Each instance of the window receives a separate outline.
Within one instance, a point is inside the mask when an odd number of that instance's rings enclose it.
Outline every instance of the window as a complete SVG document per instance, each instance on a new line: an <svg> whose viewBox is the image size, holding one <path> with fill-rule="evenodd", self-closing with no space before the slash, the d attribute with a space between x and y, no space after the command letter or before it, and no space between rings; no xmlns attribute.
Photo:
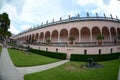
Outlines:
<svg viewBox="0 0 120 80"><path fill-rule="evenodd" d="M99 54L101 54L101 49L99 49Z"/></svg>
<svg viewBox="0 0 120 80"><path fill-rule="evenodd" d="M56 52L58 52L58 48L56 48Z"/></svg>
<svg viewBox="0 0 120 80"><path fill-rule="evenodd" d="M87 50L84 50L84 54L87 54Z"/></svg>
<svg viewBox="0 0 120 80"><path fill-rule="evenodd" d="M111 47L110 52L111 53L113 53L113 49Z"/></svg>
<svg viewBox="0 0 120 80"><path fill-rule="evenodd" d="M48 48L46 48L46 51L48 51Z"/></svg>

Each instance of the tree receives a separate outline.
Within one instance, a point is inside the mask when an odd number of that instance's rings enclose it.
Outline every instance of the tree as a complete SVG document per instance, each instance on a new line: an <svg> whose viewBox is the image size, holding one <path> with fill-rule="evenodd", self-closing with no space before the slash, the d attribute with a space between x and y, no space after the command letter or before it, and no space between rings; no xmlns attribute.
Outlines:
<svg viewBox="0 0 120 80"><path fill-rule="evenodd" d="M10 27L10 21L9 17L7 13L2 13L4 14L0 14L0 36L1 42L2 42L4 47L7 47L6 40L7 42L7 38L11 36L11 34L8 30Z"/></svg>
<svg viewBox="0 0 120 80"><path fill-rule="evenodd" d="M11 34L8 30L10 27L10 21L9 17L7 13L2 13L4 14L0 14L0 33L1 37L5 38L4 39L8 36L11 36Z"/></svg>
<svg viewBox="0 0 120 80"><path fill-rule="evenodd" d="M104 40L104 36L100 34L100 35L97 36L98 44L100 47L102 44L102 40Z"/></svg>
<svg viewBox="0 0 120 80"><path fill-rule="evenodd" d="M46 44L49 45L51 41L48 37L46 40Z"/></svg>
<svg viewBox="0 0 120 80"><path fill-rule="evenodd" d="M7 30L6 35L8 38L13 35L11 33L9 30L8 32Z"/></svg>
<svg viewBox="0 0 120 80"><path fill-rule="evenodd" d="M71 36L72 37L69 37L70 44L73 45L73 40L74 42L75 38Z"/></svg>

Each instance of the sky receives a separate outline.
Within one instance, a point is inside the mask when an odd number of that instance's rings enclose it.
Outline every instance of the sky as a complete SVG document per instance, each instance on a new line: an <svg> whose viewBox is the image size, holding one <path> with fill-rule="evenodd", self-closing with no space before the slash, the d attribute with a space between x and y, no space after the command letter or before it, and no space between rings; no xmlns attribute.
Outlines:
<svg viewBox="0 0 120 80"><path fill-rule="evenodd" d="M120 0L0 0L0 14L4 13L4 12L8 13L9 17L11 21L10 27L9 32L10 30L13 34L17 34L23 31L27 30L32 27L39 25L43 22L44 25L47 22L45 21L52 22L52 19L54 19L54 21L58 21L61 16L63 20L64 19L68 18L68 15L75 16L78 14L80 14L81 17L86 17L86 13L88 12L90 16L95 16L96 11L97 12L99 16L103 16L104 12L106 15L106 16L110 17L110 14L112 14L114 18L115 18L117 15L120 20Z"/></svg>

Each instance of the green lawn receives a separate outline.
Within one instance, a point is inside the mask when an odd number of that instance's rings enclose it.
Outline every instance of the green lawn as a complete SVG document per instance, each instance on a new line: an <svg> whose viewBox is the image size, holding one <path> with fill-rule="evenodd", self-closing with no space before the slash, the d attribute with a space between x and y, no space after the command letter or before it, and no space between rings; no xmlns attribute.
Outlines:
<svg viewBox="0 0 120 80"><path fill-rule="evenodd" d="M58 61L61 61L58 59L56 59L43 56L32 53L28 54L24 54L26 53L23 51L12 49L8 49L10 56L15 66L21 67L26 66L34 66L39 65L46 64Z"/></svg>
<svg viewBox="0 0 120 80"><path fill-rule="evenodd" d="M26 80L117 80L118 73L119 63L120 65L120 60L110 60L112 61L108 61L100 62L100 65L101 63L104 67L103 68L91 69L80 68L81 65L86 64L83 62L69 62L65 64L55 68L41 72L34 73L25 75L24 78Z"/></svg>

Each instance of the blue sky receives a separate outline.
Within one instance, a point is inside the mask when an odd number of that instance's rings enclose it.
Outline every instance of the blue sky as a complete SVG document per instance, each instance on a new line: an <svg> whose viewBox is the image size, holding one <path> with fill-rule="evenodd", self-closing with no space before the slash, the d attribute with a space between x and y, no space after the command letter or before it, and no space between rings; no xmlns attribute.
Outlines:
<svg viewBox="0 0 120 80"><path fill-rule="evenodd" d="M64 19L68 17L68 15L75 16L78 14L83 17L86 16L86 12L89 12L90 14L90 16L95 16L96 11L99 15L99 16L103 16L103 12L104 13L109 17L111 13L112 14L114 18L117 14L118 18L120 18L120 1L116 0L0 0L0 14L4 12L8 13L11 21L10 29L9 29L12 33L17 34L22 31L26 30L32 26L33 27L35 25L41 24L41 22L46 23L46 21L51 22L54 17L55 22L56 21L59 20L60 16L61 17Z"/></svg>

